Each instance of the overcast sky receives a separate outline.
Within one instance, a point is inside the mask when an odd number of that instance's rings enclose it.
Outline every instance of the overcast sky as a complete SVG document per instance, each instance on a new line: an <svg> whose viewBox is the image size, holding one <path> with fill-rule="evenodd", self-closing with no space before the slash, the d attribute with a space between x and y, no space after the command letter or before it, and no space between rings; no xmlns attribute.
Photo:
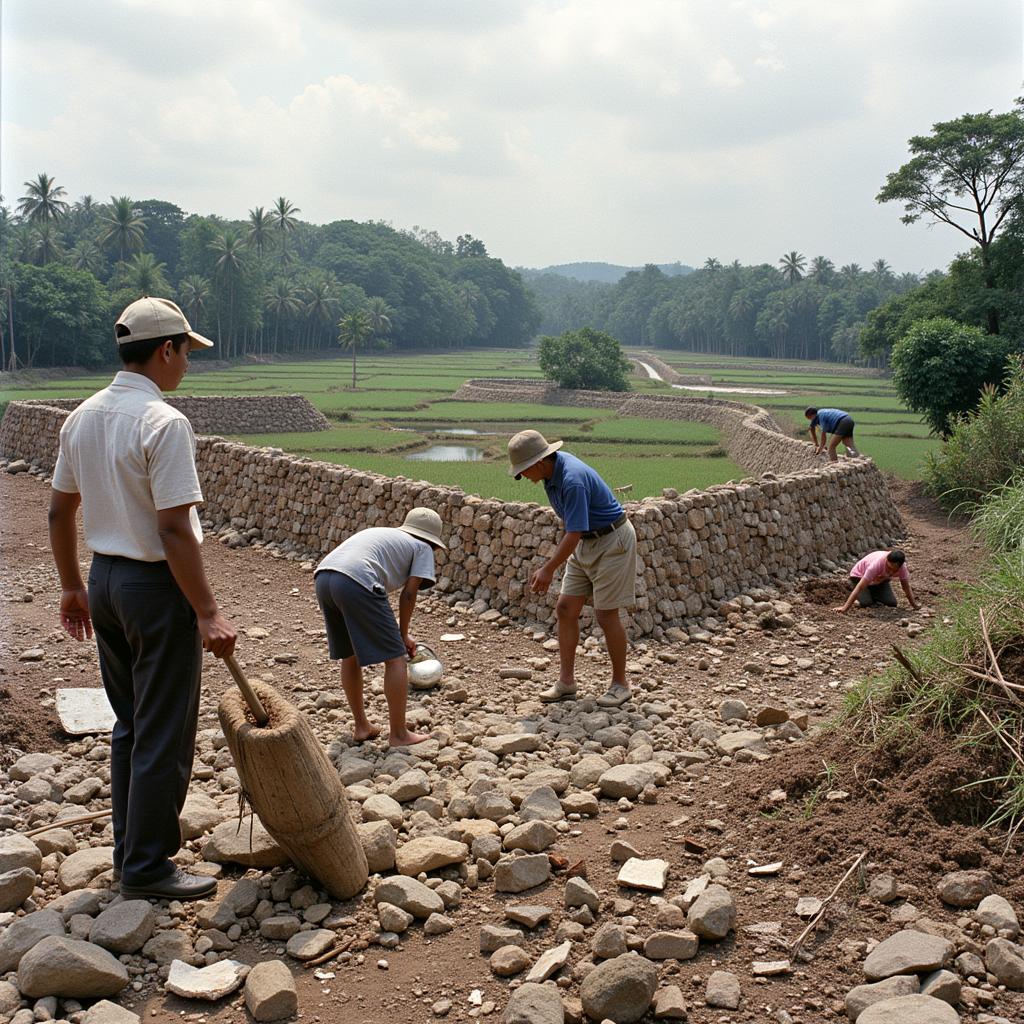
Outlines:
<svg viewBox="0 0 1024 1024"><path fill-rule="evenodd" d="M906 139L965 112L1011 109L1022 79L1021 0L377 0L2 0L2 117L0 187L8 203L22 194L22 181L45 170L77 198L82 195L169 199L187 211L245 218L249 209L287 195L313 223L348 218L431 228L450 238L468 231L509 264L535 266L578 260L702 263L705 258L771 263L790 250L866 265L883 256L901 272L944 266L965 240L946 227L903 226L898 207L873 202L886 174L906 160Z"/></svg>

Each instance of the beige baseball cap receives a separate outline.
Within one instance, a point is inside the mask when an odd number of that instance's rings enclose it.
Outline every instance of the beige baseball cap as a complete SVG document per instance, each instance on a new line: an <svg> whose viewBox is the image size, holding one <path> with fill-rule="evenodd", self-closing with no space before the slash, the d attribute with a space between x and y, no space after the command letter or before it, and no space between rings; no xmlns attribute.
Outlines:
<svg viewBox="0 0 1024 1024"><path fill-rule="evenodd" d="M508 471L509 475L519 479L522 472L542 459L560 449L564 443L560 441L549 443L538 430L528 429L515 434L508 443L508 454L511 465Z"/></svg>
<svg viewBox="0 0 1024 1024"><path fill-rule="evenodd" d="M190 340L190 350L213 347L214 342L193 331L182 311L175 303L165 298L143 297L126 307L115 325L115 338L119 345L137 341L171 337L176 335L187 334ZM118 334L117 328L126 329Z"/></svg>
<svg viewBox="0 0 1024 1024"><path fill-rule="evenodd" d="M442 549L447 550L447 545L441 540L442 520L438 513L425 507L415 507L408 512L402 525L398 528L408 534L436 545Z"/></svg>

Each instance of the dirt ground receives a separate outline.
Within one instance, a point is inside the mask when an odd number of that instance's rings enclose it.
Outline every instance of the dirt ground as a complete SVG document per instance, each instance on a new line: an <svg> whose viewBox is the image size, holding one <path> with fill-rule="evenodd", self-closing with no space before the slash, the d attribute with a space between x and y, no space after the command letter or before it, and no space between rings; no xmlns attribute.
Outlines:
<svg viewBox="0 0 1024 1024"><path fill-rule="evenodd" d="M863 980L856 944L892 933L889 910L845 887L830 908L824 928L806 944L813 958L795 964L795 973L769 980L751 978L751 961L779 959L805 924L792 912L798 896L827 896L857 854L867 850L867 871L894 873L906 897L931 919L953 925L958 916L939 902L934 886L944 871L981 864L992 872L999 892L1020 908L1024 900L1019 855L979 829L950 793L977 769L953 749L923 740L911 751L868 751L837 731L791 746L764 763L708 763L705 776L670 782L652 806L640 804L623 816L613 802L602 801L600 818L579 823L580 836L560 839L557 851L570 862L585 861L588 880L603 897L620 897L608 851L613 839L624 838L644 854L670 861L673 893L711 857L724 856L733 867L727 882L738 904L737 930L725 942L704 946L695 960L661 965L661 982L681 985L694 1023L771 1020L780 1007L801 1023L840 1018L844 993ZM63 638L57 623L58 585L45 538L48 486L29 476L0 474L0 768L24 751L60 749L70 742L57 723L52 702L57 685L100 685L95 649ZM530 951L549 949L562 912L560 884L526 897L497 896L487 883L464 897L453 932L431 939L415 928L396 950L366 949L364 963L326 964L328 978L296 965L301 1020L352 1024L433 1021L432 1004L450 998L452 1021L485 1014L468 999L476 988L497 1019L507 999L508 983L493 976L478 948L479 925L502 922L504 903L542 903L556 908L551 924L538 930ZM814 671L773 670L756 692L809 712L814 727L837 711L848 686L889 661L889 644L913 645L904 627L909 617L929 626L936 620L898 608L835 614L831 607L847 594L843 579L813 580L792 596L814 636L788 630L746 632L712 659L700 657L702 644L670 647L677 659L659 671L674 689L707 703L709 718L725 696L743 696L738 669L752 658L815 657ZM239 659L251 669L273 666L274 684L296 700L312 690L340 688L327 658L309 570L256 549L229 550L211 537L203 549L208 572L224 613L240 628ZM909 532L904 546L918 599L934 610L954 581L972 576L981 552L961 527L949 524L912 486L894 487ZM472 641L445 660L472 687L507 687L497 670L544 652L522 629L485 625L434 600L415 613L413 635L428 642L456 628ZM239 995L208 1008L151 991L140 994L132 1008L147 1020L248 1020ZM740 1011L711 1010L703 1006L703 982L719 966L739 974L745 998ZM201 728L216 726L215 703L231 679L212 659L206 664ZM1024 999L1007 993L992 1011L1024 1021ZM595 692L604 682L602 659L581 671L581 688ZM742 866L783 860L782 872L768 879L746 876ZM268 955L267 944L247 939L233 955L250 963ZM653 920L655 905L634 893L634 914L646 924ZM248 641L243 632L256 626L270 631L273 648ZM413 717L428 725L432 706L412 695ZM823 782L850 795L841 801L822 800ZM273 650L295 652L295 663L274 665ZM751 933L747 926L779 921L778 932ZM42 646L43 661L18 661L20 653ZM511 684L535 691L552 682L550 676L538 682ZM767 795L778 788L787 791L786 801L774 804ZM678 746L692 746L684 732Z"/></svg>

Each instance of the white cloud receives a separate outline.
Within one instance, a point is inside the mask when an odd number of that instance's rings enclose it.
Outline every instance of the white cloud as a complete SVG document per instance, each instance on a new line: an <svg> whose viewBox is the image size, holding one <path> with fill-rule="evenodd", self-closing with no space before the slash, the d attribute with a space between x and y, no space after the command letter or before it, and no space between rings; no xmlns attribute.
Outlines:
<svg viewBox="0 0 1024 1024"><path fill-rule="evenodd" d="M296 0L288 5L261 0L110 0L103 4L52 0L3 6L3 108L0 190L16 197L24 180L45 169L72 192L163 197L192 210L237 216L276 195L288 195L313 221L349 217L428 225L450 235L469 230L510 262L533 264L588 258L701 261L705 256L773 261L790 247L866 264L881 254L902 269L944 264L960 242L947 233L904 228L895 209L873 203L885 174L905 159L907 137L966 110L1007 109L1020 88L1020 10L1011 0L992 0L965 13L956 0L865 0L855 5L803 0L633 0Z"/></svg>

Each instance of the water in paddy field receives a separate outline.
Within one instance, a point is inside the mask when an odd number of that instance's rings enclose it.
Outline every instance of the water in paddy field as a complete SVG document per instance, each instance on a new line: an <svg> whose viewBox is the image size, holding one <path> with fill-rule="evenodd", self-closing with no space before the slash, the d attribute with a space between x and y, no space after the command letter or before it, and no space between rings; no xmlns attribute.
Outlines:
<svg viewBox="0 0 1024 1024"><path fill-rule="evenodd" d="M484 455L481 449L467 445L433 445L423 450L415 452L407 456L410 461L467 462L483 461Z"/></svg>
<svg viewBox="0 0 1024 1024"><path fill-rule="evenodd" d="M478 436L482 434L482 431L472 428L447 428L431 431L440 434L459 436Z"/></svg>
<svg viewBox="0 0 1024 1024"><path fill-rule="evenodd" d="M733 387L727 386L689 385L671 384L673 388L692 392L737 394L767 396L787 395L787 391L762 388Z"/></svg>
<svg viewBox="0 0 1024 1024"><path fill-rule="evenodd" d="M712 393L741 394L767 396L788 394L783 390L775 390L763 388L731 387L725 386L671 384L672 388L691 392ZM645 370L649 378L654 380L663 381L663 377L649 364L640 360L635 361Z"/></svg>

